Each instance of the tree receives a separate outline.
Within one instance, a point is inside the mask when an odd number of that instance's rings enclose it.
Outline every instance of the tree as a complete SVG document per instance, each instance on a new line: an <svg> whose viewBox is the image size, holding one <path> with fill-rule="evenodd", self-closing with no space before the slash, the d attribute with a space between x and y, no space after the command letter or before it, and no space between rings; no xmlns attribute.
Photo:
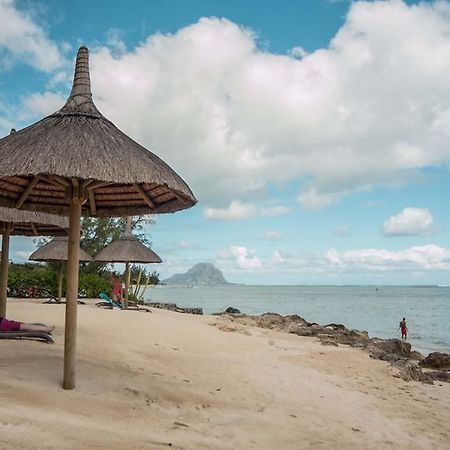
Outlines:
<svg viewBox="0 0 450 450"><path fill-rule="evenodd" d="M93 256L100 252L103 248L115 240L126 230L127 217L115 218L101 218L83 217L81 224L82 235L80 239L80 245L86 252ZM147 216L137 216L132 218L131 223L131 229L138 238L145 244L151 246L151 242L148 237L144 232L144 225L154 223L153 219ZM93 262L85 265L80 269L84 273L94 273L101 274L106 271L107 264L102 263Z"/></svg>

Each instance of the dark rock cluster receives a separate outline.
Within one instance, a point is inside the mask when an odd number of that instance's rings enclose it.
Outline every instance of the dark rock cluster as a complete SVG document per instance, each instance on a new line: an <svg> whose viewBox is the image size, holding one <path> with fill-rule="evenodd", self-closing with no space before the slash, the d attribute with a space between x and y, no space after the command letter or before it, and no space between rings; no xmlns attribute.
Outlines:
<svg viewBox="0 0 450 450"><path fill-rule="evenodd" d="M191 314L200 315L204 314L202 308L180 307L173 303L149 302L151 303L146 303L147 306L154 308L163 309L182 313L186 313Z"/></svg>
<svg viewBox="0 0 450 450"><path fill-rule="evenodd" d="M331 323L324 325L313 322L309 322L297 315L289 315L285 316L275 313L267 313L257 316L241 314L234 308L229 307L225 312L218 314L229 314L230 320L248 325L285 332L302 336L310 336L318 338L323 345L336 345L343 344L362 349L368 352L371 358L387 361L399 369L399 377L407 381L413 380L432 384L434 380L450 382L450 355L443 353L432 353L425 357L416 351L412 351L410 343L397 339L370 338L367 332L347 328L341 324ZM423 371L422 368L430 370Z"/></svg>

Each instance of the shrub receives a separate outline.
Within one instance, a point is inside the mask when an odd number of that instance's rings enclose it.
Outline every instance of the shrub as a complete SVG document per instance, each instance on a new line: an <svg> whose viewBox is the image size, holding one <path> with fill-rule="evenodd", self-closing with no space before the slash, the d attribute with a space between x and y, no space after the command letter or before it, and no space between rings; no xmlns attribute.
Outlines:
<svg viewBox="0 0 450 450"><path fill-rule="evenodd" d="M96 274L80 274L79 287L79 292L80 296L90 298L98 298L100 292L111 293L111 286L110 281L103 277Z"/></svg>
<svg viewBox="0 0 450 450"><path fill-rule="evenodd" d="M52 297L57 295L58 273L50 268L45 266L34 264L10 264L8 279L8 296L13 297L33 297L40 298L47 297L49 293ZM112 290L110 283L107 279L96 274L80 274L79 285L79 295L83 297L98 298L99 293L103 291L108 293ZM64 276L63 283L63 295L65 295L66 279Z"/></svg>
<svg viewBox="0 0 450 450"><path fill-rule="evenodd" d="M8 277L8 295L12 297L46 297L48 292L52 295L57 295L57 273L45 267L37 265L22 265L12 264L10 267Z"/></svg>

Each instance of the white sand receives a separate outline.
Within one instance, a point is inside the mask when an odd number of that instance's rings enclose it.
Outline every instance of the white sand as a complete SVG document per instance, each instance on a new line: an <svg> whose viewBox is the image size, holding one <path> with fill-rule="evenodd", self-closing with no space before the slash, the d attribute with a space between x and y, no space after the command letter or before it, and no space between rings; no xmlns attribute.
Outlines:
<svg viewBox="0 0 450 450"><path fill-rule="evenodd" d="M450 448L450 384L425 385L413 382L408 383L392 376L393 370L384 362L371 360L364 351L343 347L325 347L315 340L256 328L232 325L217 317L186 315L154 309L152 314L129 311L102 310L90 305L78 307L77 389L70 391L62 391L64 305L43 305L38 301L9 300L7 317L16 320L56 324L56 345L37 342L0 340L0 449L160 449L385 449L439 449Z"/></svg>

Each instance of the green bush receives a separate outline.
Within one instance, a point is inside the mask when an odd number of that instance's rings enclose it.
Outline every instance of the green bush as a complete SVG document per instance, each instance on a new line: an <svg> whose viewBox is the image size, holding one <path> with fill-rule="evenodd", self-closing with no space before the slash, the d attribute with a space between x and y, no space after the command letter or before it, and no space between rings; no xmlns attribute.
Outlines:
<svg viewBox="0 0 450 450"><path fill-rule="evenodd" d="M20 265L12 264L9 269L8 282L8 295L12 297L46 297L48 293L55 296L57 293L57 273L42 266L36 265Z"/></svg>
<svg viewBox="0 0 450 450"><path fill-rule="evenodd" d="M111 293L111 285L110 281L105 278L95 274L80 274L79 286L79 290L80 296L90 298L98 298L100 292L105 292L109 294Z"/></svg>
<svg viewBox="0 0 450 450"><path fill-rule="evenodd" d="M58 273L50 268L45 266L34 264L10 264L8 279L8 296L13 297L30 297L43 298L51 295L57 297ZM111 287L109 280L96 274L80 274L79 287L79 295L83 297L98 298L100 292L105 292L110 293ZM65 295L66 279L64 276L63 283L63 296Z"/></svg>

